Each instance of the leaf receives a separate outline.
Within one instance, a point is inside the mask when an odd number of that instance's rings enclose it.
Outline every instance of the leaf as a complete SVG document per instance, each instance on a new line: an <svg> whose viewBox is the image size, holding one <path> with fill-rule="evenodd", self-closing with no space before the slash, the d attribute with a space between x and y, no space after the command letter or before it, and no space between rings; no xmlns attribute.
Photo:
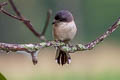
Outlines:
<svg viewBox="0 0 120 80"><path fill-rule="evenodd" d="M0 80L7 80L3 74L1 72L0 75Z"/></svg>

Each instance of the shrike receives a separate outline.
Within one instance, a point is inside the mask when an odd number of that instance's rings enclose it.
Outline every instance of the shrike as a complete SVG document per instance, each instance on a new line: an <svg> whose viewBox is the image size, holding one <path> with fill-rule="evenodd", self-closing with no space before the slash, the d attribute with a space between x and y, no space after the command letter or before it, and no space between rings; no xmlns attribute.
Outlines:
<svg viewBox="0 0 120 80"><path fill-rule="evenodd" d="M72 13L67 10L60 10L62 11L58 11L55 16L54 19L53 24L52 22L53 26L53 35L55 40L65 42L67 44L69 44L69 41L73 39L76 34L77 30L74 20L74 16L73 18ZM68 63L68 65L71 61L71 58L69 54L70 53L67 53L59 49L57 49L56 56L55 58L57 63L60 64L64 65L64 64Z"/></svg>

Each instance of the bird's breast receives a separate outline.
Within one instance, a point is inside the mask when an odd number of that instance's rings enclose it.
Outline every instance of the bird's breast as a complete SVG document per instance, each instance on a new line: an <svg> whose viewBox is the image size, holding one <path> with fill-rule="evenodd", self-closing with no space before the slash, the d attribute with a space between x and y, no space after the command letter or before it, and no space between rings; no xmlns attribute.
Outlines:
<svg viewBox="0 0 120 80"><path fill-rule="evenodd" d="M70 21L72 22L61 22L53 25L53 34L55 39L64 41L65 40L69 40L73 39L76 33L77 29L75 24L74 21Z"/></svg>

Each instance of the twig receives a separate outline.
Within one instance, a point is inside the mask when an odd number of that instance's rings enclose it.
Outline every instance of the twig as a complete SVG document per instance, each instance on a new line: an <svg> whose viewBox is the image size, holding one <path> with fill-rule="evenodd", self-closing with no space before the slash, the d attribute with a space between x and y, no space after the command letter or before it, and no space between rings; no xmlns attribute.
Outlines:
<svg viewBox="0 0 120 80"><path fill-rule="evenodd" d="M23 18L21 14L16 7L13 1L14 0L8 0L12 8L18 17Z"/></svg>
<svg viewBox="0 0 120 80"><path fill-rule="evenodd" d="M45 33L47 29L50 19L51 15L52 15L52 11L50 10L48 10L46 19L44 27L42 32L41 35L45 35Z"/></svg>
<svg viewBox="0 0 120 80"><path fill-rule="evenodd" d="M1 12L13 18L18 20L23 21L23 19L13 15L9 13L5 10L3 9L1 9Z"/></svg>
<svg viewBox="0 0 120 80"><path fill-rule="evenodd" d="M41 34L41 38L43 38L43 40L47 41L44 36L45 36L46 31L48 27L49 21L50 23L50 18L52 14L52 10L48 10L46 19L44 27Z"/></svg>
<svg viewBox="0 0 120 80"><path fill-rule="evenodd" d="M0 9L1 11L2 7L7 5L7 2L2 2L4 3L0 3Z"/></svg>
<svg viewBox="0 0 120 80"><path fill-rule="evenodd" d="M30 20L24 18L17 8L16 7L13 1L14 0L8 0L11 5L11 6L16 14L17 16L11 14L4 9L3 10L3 6L5 6L7 3L6 2L2 3L0 3L0 11L5 14L13 18L23 22L30 31L37 37L41 40L43 41L47 41L46 40L45 36L44 36L49 23L50 18L51 14L51 11L48 11L47 16L47 17L43 31L41 34L36 31L33 27L33 26L30 21ZM4 4L5 5L3 5L3 4Z"/></svg>
<svg viewBox="0 0 120 80"><path fill-rule="evenodd" d="M33 27L33 26L30 21L24 18L16 7L13 1L14 0L8 0L14 11L19 18L22 18L23 22L30 31L34 33L33 34L39 38L41 40L44 40L42 39L41 39L41 35L36 31L35 30Z"/></svg>

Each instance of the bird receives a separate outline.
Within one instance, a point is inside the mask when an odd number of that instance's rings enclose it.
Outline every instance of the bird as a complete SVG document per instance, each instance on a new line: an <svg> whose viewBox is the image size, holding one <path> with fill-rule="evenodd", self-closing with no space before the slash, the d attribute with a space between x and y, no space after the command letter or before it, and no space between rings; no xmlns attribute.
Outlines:
<svg viewBox="0 0 120 80"><path fill-rule="evenodd" d="M74 18L71 12L67 10L62 10L58 11L55 15L54 19L52 23L53 27L53 36L56 41L60 41L65 43L65 44L69 45L69 42L75 37L77 30L76 24L75 23ZM71 59L70 54L66 52L61 50L58 48L57 47L55 59L56 61L59 65L70 64L71 63Z"/></svg>

